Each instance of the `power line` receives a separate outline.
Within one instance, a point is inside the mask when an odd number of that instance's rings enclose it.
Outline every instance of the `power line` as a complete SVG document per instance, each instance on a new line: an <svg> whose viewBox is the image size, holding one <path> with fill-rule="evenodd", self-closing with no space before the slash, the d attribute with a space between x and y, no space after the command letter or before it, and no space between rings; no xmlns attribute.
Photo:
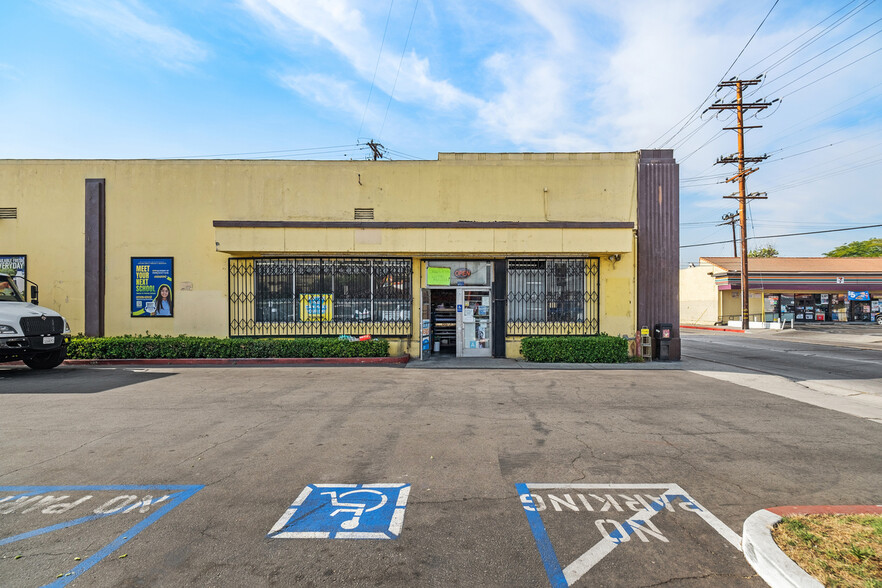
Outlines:
<svg viewBox="0 0 882 588"><path fill-rule="evenodd" d="M821 56L822 55L861 33L867 29L880 22L882 18L880 18L865 27L825 49L807 60L778 76L779 79L784 77ZM857 47L877 35L882 31L878 31L871 35L856 44L837 56L838 57ZM768 74L770 70L768 70L764 73Z"/></svg>
<svg viewBox="0 0 882 588"><path fill-rule="evenodd" d="M782 130L785 132L795 129L791 132L779 136L779 138L785 138L798 133L804 130L834 118L850 110L879 97L879 95L875 95L867 98L858 103L848 107L824 118L821 118L808 124L797 123ZM847 99L840 102L820 112L816 117L820 117L827 112L855 99L860 96L882 86L882 81L863 91L856 94Z"/></svg>
<svg viewBox="0 0 882 588"><path fill-rule="evenodd" d="M795 49L777 61L766 69L767 72L784 62L822 37L827 35L843 23L852 18L876 0L868 0L855 8L835 22L828 26L813 37L799 46ZM829 17L811 29L809 31L821 24L830 17ZM843 9L834 12L832 16Z"/></svg>
<svg viewBox="0 0 882 588"><path fill-rule="evenodd" d="M796 236L800 236L816 234L838 232L882 227L882 224L874 224L870 225L835 229L783 234L762 236L756 236L748 238L753 240L778 238ZM729 243L728 239L723 241L720 241L696 244L685 245L681 245L680 248L687 248L720 244Z"/></svg>
<svg viewBox="0 0 882 588"><path fill-rule="evenodd" d="M390 0L390 4L382 38L374 73L372 79L370 88L357 136L360 137L367 111L369 106L376 77L378 71L386 36L391 16L394 0Z"/></svg>
<svg viewBox="0 0 882 588"><path fill-rule="evenodd" d="M810 32L858 0L851 0L823 19L815 25L806 30L796 37L792 39L776 50L764 57L754 64L745 69L740 75L740 77L747 76L749 71L755 71L755 68L771 57L778 53ZM781 60L785 60L795 53L799 51L805 44ZM771 68L778 63L772 65Z"/></svg>
<svg viewBox="0 0 882 588"><path fill-rule="evenodd" d="M874 37L882 33L882 29L871 35L833 57L797 78L773 90L770 90L770 92L778 93L785 88L796 83L810 74L815 72L846 54ZM781 76L780 75L779 79L800 68L821 55L820 53L814 57L793 68Z"/></svg>
<svg viewBox="0 0 882 588"><path fill-rule="evenodd" d="M850 66L863 60L882 50L882 47L853 61L807 84L780 97L782 99L804 89L845 69ZM782 86L779 90L784 88Z"/></svg>
<svg viewBox="0 0 882 588"><path fill-rule="evenodd" d="M416 0L414 4L414 8L404 44L392 88L390 92L382 123L378 135L378 139L380 138L384 129L387 116L395 90L397 86L397 82L400 72L411 32L417 9L420 0Z"/></svg>
<svg viewBox="0 0 882 588"><path fill-rule="evenodd" d="M776 0L760 23L726 71L720 78L720 82L723 81L735 65L773 11L780 0ZM698 106L689 114L686 115L682 120L689 119L673 135L659 146L663 147L681 132L687 126L691 123L695 116L709 99L714 95L717 90L718 83ZM656 144L680 123L679 122L666 131L657 139L650 144Z"/></svg>
<svg viewBox="0 0 882 588"><path fill-rule="evenodd" d="M358 145L352 144L348 145L342 145L334 146L296 149L265 151L229 153L200 155L193 155L155 158L159 160L174 159L199 159L248 156L261 155L259 156L272 155L284 156L285 154L296 155L309 154L306 152L323 152L331 150L339 151L358 148Z"/></svg>

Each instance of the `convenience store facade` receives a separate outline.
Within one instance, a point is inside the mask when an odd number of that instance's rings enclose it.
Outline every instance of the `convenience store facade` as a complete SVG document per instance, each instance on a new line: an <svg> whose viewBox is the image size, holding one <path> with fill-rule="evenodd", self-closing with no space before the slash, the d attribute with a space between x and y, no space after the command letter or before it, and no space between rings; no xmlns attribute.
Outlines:
<svg viewBox="0 0 882 588"><path fill-rule="evenodd" d="M875 258L756 258L749 261L750 290L748 295L751 321L770 323L790 322L805 323L834 322L838 323L874 321L882 309L882 259ZM733 257L701 258L698 265L680 271L681 320L686 324L700 324L725 323L731 320L741 320L741 300L740 259Z"/></svg>
<svg viewBox="0 0 882 588"><path fill-rule="evenodd" d="M389 338L392 354L518 357L520 338L530 335L591 335L602 333L632 337L641 326L662 322L677 324L676 275L678 197L677 165L670 150L621 153L439 154L438 161L0 161L0 207L15 213L0 220L7 242L0 255L24 260L26 277L41 286L41 303L57 309L69 319L73 331L91 335L150 334L232 337L369 336ZM677 331L670 351L680 353Z"/></svg>

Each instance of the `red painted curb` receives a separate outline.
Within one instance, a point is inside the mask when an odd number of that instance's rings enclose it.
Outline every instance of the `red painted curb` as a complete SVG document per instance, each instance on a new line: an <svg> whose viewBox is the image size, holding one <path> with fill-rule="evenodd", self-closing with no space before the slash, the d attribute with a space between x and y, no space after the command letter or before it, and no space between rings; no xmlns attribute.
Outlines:
<svg viewBox="0 0 882 588"><path fill-rule="evenodd" d="M409 362L410 356L400 356L398 357L370 357L348 358L201 358L179 359L69 359L64 361L64 365L130 365L199 366L269 366L292 365L314 365L318 364L331 365L364 365L405 364Z"/></svg>
<svg viewBox="0 0 882 588"><path fill-rule="evenodd" d="M727 328L721 327L700 326L686 325L680 325L680 329L687 329L706 330L726 332L744 333L746 331L742 329Z"/></svg>
<svg viewBox="0 0 882 588"><path fill-rule="evenodd" d="M807 515L808 514L882 514L882 505L817 505L815 506L784 506L769 508L767 510L779 516Z"/></svg>

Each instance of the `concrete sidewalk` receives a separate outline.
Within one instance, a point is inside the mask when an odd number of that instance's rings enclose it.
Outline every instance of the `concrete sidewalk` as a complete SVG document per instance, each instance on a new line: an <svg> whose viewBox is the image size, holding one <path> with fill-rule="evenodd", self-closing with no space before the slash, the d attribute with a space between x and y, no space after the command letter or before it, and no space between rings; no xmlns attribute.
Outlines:
<svg viewBox="0 0 882 588"><path fill-rule="evenodd" d="M678 370L682 368L677 361L607 364L539 363L507 358L477 357L467 358L460 358L450 355L433 356L427 360L413 359L405 366L409 369L515 369L540 370Z"/></svg>

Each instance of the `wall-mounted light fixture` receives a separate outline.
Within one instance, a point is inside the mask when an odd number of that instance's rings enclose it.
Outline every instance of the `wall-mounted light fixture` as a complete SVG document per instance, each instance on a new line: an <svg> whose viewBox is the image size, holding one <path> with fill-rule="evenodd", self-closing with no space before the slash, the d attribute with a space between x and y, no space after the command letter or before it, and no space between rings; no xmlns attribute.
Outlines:
<svg viewBox="0 0 882 588"><path fill-rule="evenodd" d="M615 263L621 260L621 254L615 253L617 254L612 254L608 256L609 261L612 263L614 269Z"/></svg>

